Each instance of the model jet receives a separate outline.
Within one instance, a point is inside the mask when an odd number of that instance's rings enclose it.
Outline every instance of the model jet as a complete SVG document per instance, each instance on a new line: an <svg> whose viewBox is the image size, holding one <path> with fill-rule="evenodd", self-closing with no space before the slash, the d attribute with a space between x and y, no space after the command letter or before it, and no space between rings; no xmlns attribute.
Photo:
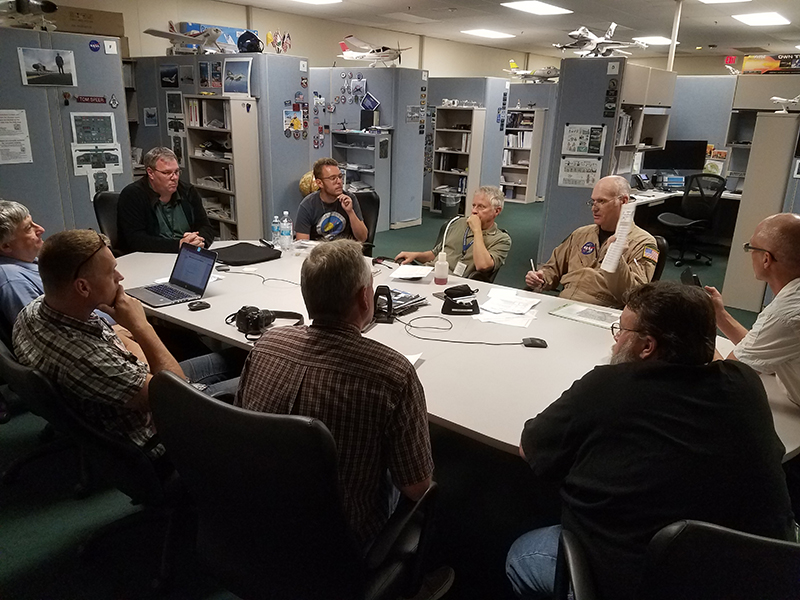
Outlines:
<svg viewBox="0 0 800 600"><path fill-rule="evenodd" d="M524 82L531 81L538 83L546 82L560 75L560 70L553 66L546 67L533 70L522 70L512 58L509 62L510 69L503 69L504 72L510 73Z"/></svg>
<svg viewBox="0 0 800 600"><path fill-rule="evenodd" d="M369 67L375 67L379 62L385 66L395 66L394 60L401 62L401 53L411 48L400 48L398 43L398 48L392 48L385 46L379 46L362 41L349 34L339 44L342 50L342 54L338 56L347 60L361 60L372 61ZM353 46L367 51L365 52L358 52L353 50L348 46Z"/></svg>
<svg viewBox="0 0 800 600"><path fill-rule="evenodd" d="M236 81L241 81L243 78L243 74L239 73L233 73L232 71L228 70L226 74L226 78L227 80Z"/></svg>
<svg viewBox="0 0 800 600"><path fill-rule="evenodd" d="M727 65L724 65L728 71L730 75L734 75L735 76L740 74L740 71L734 67L730 65L726 64Z"/></svg>
<svg viewBox="0 0 800 600"><path fill-rule="evenodd" d="M184 34L176 31L172 22L170 20L169 25L169 31L164 31L152 29L147 29L143 32L156 37L167 39L172 43L173 54L200 54L223 53L236 53L236 47L224 42L220 44L217 40L223 34L222 30L218 28L209 28L201 32L195 32ZM189 45L195 45L197 48L188 48Z"/></svg>
<svg viewBox="0 0 800 600"><path fill-rule="evenodd" d="M44 15L56 12L58 8L55 3L47 0L0 0L0 25L8 25L14 27L32 28L44 31L54 31L56 27L54 22L47 19Z"/></svg>
<svg viewBox="0 0 800 600"><path fill-rule="evenodd" d="M793 98L789 99L776 96L771 97L771 101L776 104L781 104L781 110L775 111L777 113L784 114L788 114L788 109L791 105L793 107L800 102L800 95Z"/></svg>
<svg viewBox="0 0 800 600"><path fill-rule="evenodd" d="M633 40L629 42L613 41L612 40L617 24L612 22L605 34L601 37L596 36L584 26L582 26L568 34L574 41L567 44L554 44L552 45L562 50L569 49L576 49L581 56L612 56L615 52L621 54L630 55L630 53L622 50L622 48L634 47L645 48L648 46L641 41Z"/></svg>

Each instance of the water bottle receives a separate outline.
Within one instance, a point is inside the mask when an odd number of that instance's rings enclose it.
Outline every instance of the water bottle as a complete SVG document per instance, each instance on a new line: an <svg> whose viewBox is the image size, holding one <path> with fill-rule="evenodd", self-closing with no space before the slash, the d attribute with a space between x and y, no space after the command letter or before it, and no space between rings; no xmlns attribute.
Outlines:
<svg viewBox="0 0 800 600"><path fill-rule="evenodd" d="M280 244L280 226L281 228L279 217L275 215L272 222L271 227L271 240L274 248L278 248Z"/></svg>
<svg viewBox="0 0 800 600"><path fill-rule="evenodd" d="M448 274L449 266L445 252L440 252L434 268L434 282L438 285L446 285L448 280Z"/></svg>
<svg viewBox="0 0 800 600"><path fill-rule="evenodd" d="M280 246L282 250L288 250L292 247L293 233L292 219L291 221L288 211L283 211L283 218L280 223Z"/></svg>

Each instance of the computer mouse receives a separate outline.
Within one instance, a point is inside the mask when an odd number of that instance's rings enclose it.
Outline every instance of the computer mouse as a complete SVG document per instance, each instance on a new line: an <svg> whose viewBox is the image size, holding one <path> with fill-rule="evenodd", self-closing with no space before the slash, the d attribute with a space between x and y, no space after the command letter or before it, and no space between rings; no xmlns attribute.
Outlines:
<svg viewBox="0 0 800 600"><path fill-rule="evenodd" d="M230 266L226 264L220 264L216 266L216 270L219 272L225 272L230 270Z"/></svg>
<svg viewBox="0 0 800 600"><path fill-rule="evenodd" d="M548 346L547 342L543 339L539 338L532 337L528 338L523 338L523 345L526 347L543 348L547 348Z"/></svg>
<svg viewBox="0 0 800 600"><path fill-rule="evenodd" d="M208 302L199 300L193 301L188 303L188 307L190 311L197 311L207 309L211 306Z"/></svg>

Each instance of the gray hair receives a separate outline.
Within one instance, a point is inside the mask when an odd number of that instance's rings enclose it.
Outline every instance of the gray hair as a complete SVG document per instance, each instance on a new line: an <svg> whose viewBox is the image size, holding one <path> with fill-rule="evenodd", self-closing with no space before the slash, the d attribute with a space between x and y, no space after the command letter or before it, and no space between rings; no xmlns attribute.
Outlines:
<svg viewBox="0 0 800 600"><path fill-rule="evenodd" d="M145 168L155 169L157 163L159 159L170 160L178 161L174 151L166 147L155 147L148 151L143 158L143 164Z"/></svg>
<svg viewBox="0 0 800 600"><path fill-rule="evenodd" d="M349 315L359 291L371 284L372 272L363 255L361 244L353 240L337 240L316 245L304 262L301 269L301 290L307 311L311 319L323 318L342 319Z"/></svg>
<svg viewBox="0 0 800 600"><path fill-rule="evenodd" d="M0 244L4 244L10 242L13 238L17 228L30 214L29 210L23 205L17 202L0 199Z"/></svg>
<svg viewBox="0 0 800 600"><path fill-rule="evenodd" d="M496 186L480 186L476 192L485 195L489 199L493 207L503 209L504 205L504 195L501 189Z"/></svg>
<svg viewBox="0 0 800 600"><path fill-rule="evenodd" d="M632 191L629 182L624 177L617 175L610 175L602 178L612 183L615 189L614 194L617 199L624 196L630 197Z"/></svg>

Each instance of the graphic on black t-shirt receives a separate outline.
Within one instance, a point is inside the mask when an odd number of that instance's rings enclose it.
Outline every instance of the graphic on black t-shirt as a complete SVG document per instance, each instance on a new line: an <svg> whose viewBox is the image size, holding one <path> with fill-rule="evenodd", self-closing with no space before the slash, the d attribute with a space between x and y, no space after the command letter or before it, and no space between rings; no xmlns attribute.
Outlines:
<svg viewBox="0 0 800 600"><path fill-rule="evenodd" d="M343 217L339 212L331 211L326 213L321 217L316 226L316 230L319 236L328 239L332 239L343 233L347 224Z"/></svg>

